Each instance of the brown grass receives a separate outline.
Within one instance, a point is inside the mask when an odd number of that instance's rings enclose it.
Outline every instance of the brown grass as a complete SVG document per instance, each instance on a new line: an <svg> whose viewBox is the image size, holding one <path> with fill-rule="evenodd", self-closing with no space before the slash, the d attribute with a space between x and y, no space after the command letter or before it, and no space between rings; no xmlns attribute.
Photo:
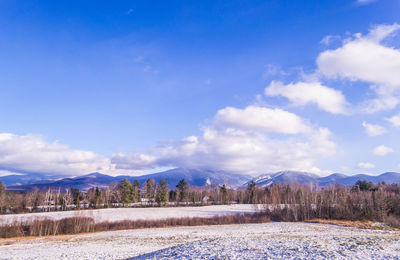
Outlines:
<svg viewBox="0 0 400 260"><path fill-rule="evenodd" d="M310 223L327 224L343 226L348 227L354 227L364 229L372 229L391 230L399 230L397 229L389 226L382 223L380 223L369 221L359 221L341 220L337 220L317 219L312 219L310 220L306 220L303 222Z"/></svg>
<svg viewBox="0 0 400 260"><path fill-rule="evenodd" d="M231 224L262 223L269 221L265 213L255 213L253 214L242 214L217 216L206 218L197 217L175 218L171 218L159 220L127 220L115 222L107 222L95 223L93 218L83 217L74 217L57 220L44 219L36 220L30 223L15 222L0 226L0 237L5 238L33 236L50 236L68 234L75 234L116 230L134 229L153 228L158 228L182 226L218 225Z"/></svg>

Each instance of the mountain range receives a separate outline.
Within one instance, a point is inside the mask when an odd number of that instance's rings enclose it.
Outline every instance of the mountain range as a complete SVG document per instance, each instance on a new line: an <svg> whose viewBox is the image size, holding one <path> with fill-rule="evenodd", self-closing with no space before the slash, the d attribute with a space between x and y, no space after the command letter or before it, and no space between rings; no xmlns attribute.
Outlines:
<svg viewBox="0 0 400 260"><path fill-rule="evenodd" d="M363 174L351 175L347 175L339 173L335 173L328 176L322 177L313 173L292 171L283 171L272 174L261 175L253 179L258 186L269 186L275 183L293 183L308 184L312 183L319 186L327 186L331 185L340 184L345 186L349 185L353 185L359 180L364 180L375 184L384 182L388 184L396 183L400 183L400 173L392 172L387 172L380 175L375 176ZM250 179L245 185L251 181Z"/></svg>
<svg viewBox="0 0 400 260"><path fill-rule="evenodd" d="M103 188L114 182L118 183L127 178L132 184L136 179L142 184L149 179L153 179L158 183L160 179L165 179L169 184L170 189L175 187L181 179L185 179L191 186L196 186L203 187L215 184L220 185L225 184L230 187L239 187L249 180L252 177L247 175L213 170L176 168L167 171L139 176L111 176L96 172L86 175L70 178L66 178L49 180L47 176L39 182L37 174L33 179L29 179L26 175L12 175L0 177L0 180L6 185L8 190L19 191L23 191L30 190L36 187L41 190L52 188L60 188L63 190L73 187L82 190L87 190L93 187Z"/></svg>
<svg viewBox="0 0 400 260"><path fill-rule="evenodd" d="M96 172L81 176L69 178L56 178L38 174L22 175L11 175L0 177L0 181L6 185L8 190L17 191L24 191L31 190L35 187L41 190L52 188L59 188L63 190L70 188L77 188L84 191L94 187L103 188L114 182L118 183L125 179L132 181L137 180L142 184L149 179L154 179L157 183L161 179L165 179L169 184L169 188L174 188L181 179L185 179L191 186L205 187L211 185L220 185L224 184L230 187L246 187L251 180L255 181L257 186L269 186L275 183L293 183L308 184L312 183L319 186L326 186L338 184L345 185L353 185L359 180L364 180L376 183L384 182L388 184L395 183L400 183L400 173L392 172L387 172L380 175L374 176L364 174L352 175L348 175L337 173L322 177L312 173L292 171L283 171L271 174L264 174L255 178L247 175L234 173L223 171L196 169L177 168L166 171L139 176L111 176Z"/></svg>

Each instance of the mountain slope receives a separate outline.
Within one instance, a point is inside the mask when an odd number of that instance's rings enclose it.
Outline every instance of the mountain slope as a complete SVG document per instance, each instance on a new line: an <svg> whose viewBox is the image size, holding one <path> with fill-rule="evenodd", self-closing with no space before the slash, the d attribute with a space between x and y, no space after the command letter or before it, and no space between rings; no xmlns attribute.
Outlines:
<svg viewBox="0 0 400 260"><path fill-rule="evenodd" d="M365 180L372 183L376 184L382 182L389 184L396 183L400 183L400 173L392 172L388 172L377 176L373 176L364 174L359 174L350 176L338 173L335 173L325 177L320 177L314 174L305 172L288 171L284 171L273 174L267 175L262 175L258 177L253 179L257 185L262 186L269 186L276 183L298 183L306 185L312 183L322 187L332 185L339 184L347 186L348 185L353 185L359 180Z"/></svg>
<svg viewBox="0 0 400 260"><path fill-rule="evenodd" d="M42 174L34 174L24 175L22 174L18 175L14 174L12 175L2 176L0 177L0 181L7 186L28 184L37 183L49 182L55 180L50 177Z"/></svg>
<svg viewBox="0 0 400 260"><path fill-rule="evenodd" d="M77 188L81 190L87 190L93 187L100 187L100 188L108 186L110 183L115 182L119 183L126 178L133 183L136 179L142 184L149 179L153 179L158 183L160 179L165 179L169 184L169 188L174 188L183 177L191 186L197 186L201 187L214 184L220 185L225 184L232 187L237 187L242 185L251 178L250 176L220 171L193 169L176 168L167 171L139 176L117 176L115 177L99 173L93 173L86 175L73 178L65 178L60 180L43 183L29 183L22 185L12 185L7 187L8 190L21 191L30 190L36 187L41 190L52 188L59 188L63 190L70 188Z"/></svg>
<svg viewBox="0 0 400 260"><path fill-rule="evenodd" d="M166 171L142 176L132 177L129 179L137 179L141 183L145 182L148 179L155 179L157 183L160 179L164 179L168 181L170 187L175 187L183 177L190 185L195 186L206 186L212 184L220 184L218 185L226 184L227 186L236 187L240 186L251 178L250 176L222 171L191 169L181 168L177 168Z"/></svg>
<svg viewBox="0 0 400 260"><path fill-rule="evenodd" d="M256 185L261 186L269 186L273 184L280 183L287 183L291 184L296 183L303 184L316 183L316 182L319 177L318 175L312 173L293 171L281 171L276 173L267 175L261 175L253 180L256 182ZM245 184L246 186L250 181Z"/></svg>

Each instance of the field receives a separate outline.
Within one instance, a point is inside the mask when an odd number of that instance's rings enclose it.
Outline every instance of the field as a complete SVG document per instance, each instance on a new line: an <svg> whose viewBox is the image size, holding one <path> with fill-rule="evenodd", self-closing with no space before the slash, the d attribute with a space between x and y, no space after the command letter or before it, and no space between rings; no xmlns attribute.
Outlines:
<svg viewBox="0 0 400 260"><path fill-rule="evenodd" d="M0 215L0 225L16 221L28 222L35 219L48 219L57 220L70 217L90 217L94 219L96 223L106 221L110 222L128 220L156 220L168 218L199 217L209 217L225 215L230 215L246 213L252 213L263 209L262 205L238 204L234 205L217 205L209 206L187 207L169 207L156 208L152 207L146 208L116 208L93 210L69 211L32 213L22 214L18 214Z"/></svg>
<svg viewBox="0 0 400 260"><path fill-rule="evenodd" d="M330 221L334 224L278 222L255 224L153 228L102 232L73 235L65 235L41 237L25 237L5 239L0 239L0 259L194 259L295 259L302 258L323 259L327 258L344 259L350 258L355 259L400 259L400 231L369 229L362 229L345 225L351 223L358 227L366 223L339 221ZM262 205L240 205L231 205L196 207L162 208L127 208L92 210L5 215L0 216L1 223L6 223L14 221L28 221L46 218L56 220L76 216L83 216L92 217L98 222L106 221L139 220L145 219L152 220L159 220L167 218L192 217L209 217L242 213L249 213L259 211L263 209ZM373 223L367 227L375 226L382 227Z"/></svg>
<svg viewBox="0 0 400 260"><path fill-rule="evenodd" d="M0 240L0 259L175 259L193 259L247 259L274 258L283 259L306 258L321 259L325 258L346 259L400 259L400 233L396 231L371 230L333 225L309 223L297 223L273 222L275 223L212 226L184 227L132 230L104 232L89 234L60 236L41 238L6 239Z"/></svg>

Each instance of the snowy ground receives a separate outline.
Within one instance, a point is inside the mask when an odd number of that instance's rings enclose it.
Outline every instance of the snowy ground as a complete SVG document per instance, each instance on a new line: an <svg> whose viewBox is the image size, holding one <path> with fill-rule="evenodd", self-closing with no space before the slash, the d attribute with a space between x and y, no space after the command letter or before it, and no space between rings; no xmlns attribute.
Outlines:
<svg viewBox="0 0 400 260"><path fill-rule="evenodd" d="M400 231L390 231L368 230L330 225L305 223L281 223L187 227L133 230L105 232L91 234L63 236L44 238L12 239L0 240L0 259L266 259L371 259L400 259Z"/></svg>
<svg viewBox="0 0 400 260"><path fill-rule="evenodd" d="M0 215L0 225L4 223L9 223L16 220L19 221L26 221L43 218L55 219L59 219L76 216L84 216L93 217L96 222L109 221L117 221L129 219L130 220L147 219L151 219L155 220L158 219L182 217L210 217L220 215L243 213L251 213L263 209L262 205L237 204L235 205L222 205L206 206L190 207L150 208L117 208L93 210L70 211L34 213L20 214Z"/></svg>

